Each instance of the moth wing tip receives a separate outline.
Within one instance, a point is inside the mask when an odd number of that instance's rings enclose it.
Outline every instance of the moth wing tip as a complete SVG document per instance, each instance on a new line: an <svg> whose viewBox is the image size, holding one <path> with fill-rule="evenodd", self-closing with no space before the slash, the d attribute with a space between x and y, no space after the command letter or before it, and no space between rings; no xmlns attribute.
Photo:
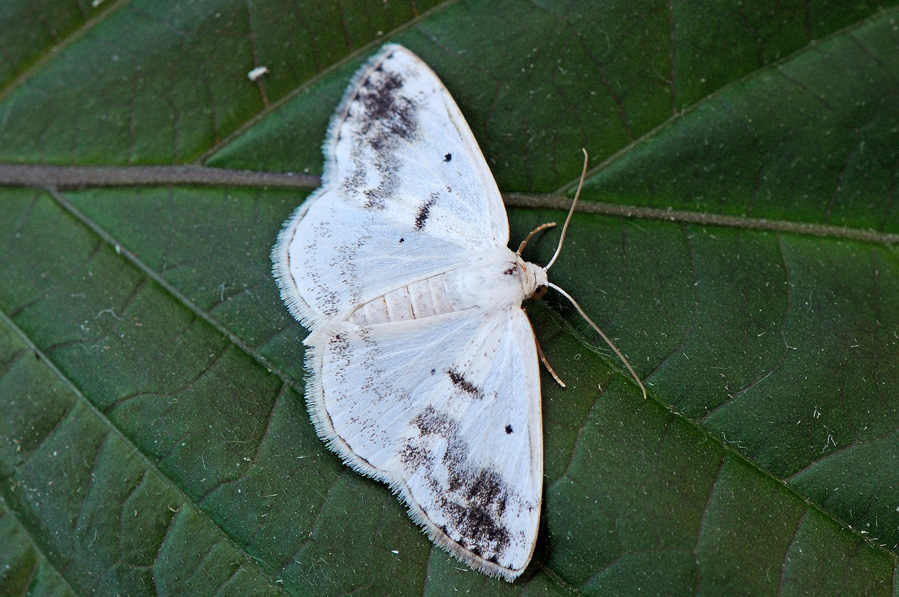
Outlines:
<svg viewBox="0 0 899 597"><path fill-rule="evenodd" d="M536 536L531 542L527 557L520 568L510 568L487 560L475 554L452 539L430 519L418 503L412 499L407 485L400 479L388 483L395 494L399 496L407 508L410 518L419 525L431 541L437 546L474 570L512 583L525 571L530 563L536 542Z"/></svg>

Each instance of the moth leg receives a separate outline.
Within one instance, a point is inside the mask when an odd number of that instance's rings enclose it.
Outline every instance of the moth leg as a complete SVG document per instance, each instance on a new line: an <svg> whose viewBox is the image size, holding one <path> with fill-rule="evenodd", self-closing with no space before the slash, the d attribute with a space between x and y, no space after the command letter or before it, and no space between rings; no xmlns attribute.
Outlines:
<svg viewBox="0 0 899 597"><path fill-rule="evenodd" d="M562 388L566 388L565 384L556 373L546 358L540 346L539 342L537 342L535 336L535 342L537 350L538 355L541 361L551 375L554 379Z"/></svg>
<svg viewBox="0 0 899 597"><path fill-rule="evenodd" d="M553 378L562 388L566 388L565 384L556 373L546 358L543 352L535 333L534 334L535 344L538 356L540 360L546 368ZM522 307L522 310L526 312L526 309Z"/></svg>
<svg viewBox="0 0 899 597"><path fill-rule="evenodd" d="M521 243L516 253L516 254L520 256L525 247L532 237L538 233L546 229L554 227L557 225L555 222L548 222L539 226L530 232L527 236Z"/></svg>
<svg viewBox="0 0 899 597"><path fill-rule="evenodd" d="M543 352L535 332L531 329L533 335L538 356L540 360L557 383L563 388L567 387L565 384L556 373L546 358ZM527 310L523 305L521 308L526 314ZM545 223L542 227L546 227ZM554 225L556 224L552 223L550 224Z"/></svg>

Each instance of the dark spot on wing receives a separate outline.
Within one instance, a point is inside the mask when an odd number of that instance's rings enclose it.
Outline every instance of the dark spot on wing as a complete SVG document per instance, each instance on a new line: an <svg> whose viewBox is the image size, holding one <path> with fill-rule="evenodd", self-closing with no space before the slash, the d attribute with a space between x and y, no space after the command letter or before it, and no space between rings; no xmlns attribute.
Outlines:
<svg viewBox="0 0 899 597"><path fill-rule="evenodd" d="M482 390L477 387L469 381L465 379L461 373L454 369L450 369L447 373L454 386L469 394L474 398L479 399L483 399L484 395Z"/></svg>
<svg viewBox="0 0 899 597"><path fill-rule="evenodd" d="M389 140L389 135L409 140L417 129L418 123L415 118L417 110L411 99L402 94L404 79L399 73L383 71L379 68L367 78L359 93L359 98L365 109L365 133L374 132L369 141L376 150Z"/></svg>
<svg viewBox="0 0 899 597"><path fill-rule="evenodd" d="M427 465L430 456L425 448L419 446L415 446L410 443L403 447L400 453L401 462L410 469L414 470Z"/></svg>
<svg viewBox="0 0 899 597"><path fill-rule="evenodd" d="M446 155L445 153L444 160L446 162L450 162L452 158L452 154L451 153L447 153Z"/></svg>
<svg viewBox="0 0 899 597"><path fill-rule="evenodd" d="M422 474L437 503L429 509L438 510L449 523L440 527L448 537L466 549L491 562L498 562L511 546L514 538L502 520L510 500L519 501L496 471L486 468L476 468L469 459L471 449L460 437L459 424L447 415L428 406L411 421L419 436L408 439L407 445L400 452L401 461L408 474ZM431 445L446 445L441 457ZM520 504L523 510L533 511L533 505ZM446 477L440 474L438 467L446 470Z"/></svg>
<svg viewBox="0 0 899 597"><path fill-rule="evenodd" d="M399 186L399 173L403 164L397 156L397 150L401 143L413 140L418 132L418 106L414 99L404 94L405 79L401 74L390 70L381 63L362 81L349 105L344 125L353 136L350 140L352 169L341 182L347 197L359 196L366 209L385 209L388 200L396 193ZM372 167L378 175L377 185L372 188L371 173Z"/></svg>
<svg viewBox="0 0 899 597"><path fill-rule="evenodd" d="M510 267L503 271L504 276L505 275L516 275L517 273L517 268L515 264L511 264Z"/></svg>
<svg viewBox="0 0 899 597"><path fill-rule="evenodd" d="M386 205L386 199L392 194L384 192L384 186L379 184L379 187L365 191L366 200L363 206L367 209L384 209Z"/></svg>
<svg viewBox="0 0 899 597"><path fill-rule="evenodd" d="M502 496L503 488L504 484L498 474L492 471L482 470L475 477L464 484L465 494L472 504L487 508L491 503L497 503L503 511L505 508L505 502Z"/></svg>
<svg viewBox="0 0 899 597"><path fill-rule="evenodd" d="M488 553L490 558L502 553L510 543L509 531L503 526L501 519L506 507L506 487L495 472L483 470L471 477L467 475L454 475L451 470L451 483L454 479L461 484L459 493L466 499L461 503L444 499L443 505L459 536L449 536L472 551L479 549L478 555L482 557Z"/></svg>
<svg viewBox="0 0 899 597"><path fill-rule="evenodd" d="M430 375L434 375L436 373L436 369L432 369L430 373L432 374Z"/></svg>
<svg viewBox="0 0 899 597"><path fill-rule="evenodd" d="M425 408L422 412L410 421L419 431L422 436L433 435L448 437L450 434L455 435L458 431L454 422L452 422L446 414L439 412L431 406Z"/></svg>
<svg viewBox="0 0 899 597"><path fill-rule="evenodd" d="M509 434L513 433L513 429L511 425L506 425L505 429L505 433L508 434Z"/></svg>
<svg viewBox="0 0 899 597"><path fill-rule="evenodd" d="M402 236L399 240L399 243L403 243L404 242L404 238Z"/></svg>
<svg viewBox="0 0 899 597"><path fill-rule="evenodd" d="M432 193L428 200L420 205L416 215L414 227L417 230L421 230L425 225L429 216L430 209L433 207L437 200L438 196L436 193Z"/></svg>
<svg viewBox="0 0 899 597"><path fill-rule="evenodd" d="M329 339L329 343L331 350L341 356L345 354L349 347L349 341L344 333L337 333Z"/></svg>

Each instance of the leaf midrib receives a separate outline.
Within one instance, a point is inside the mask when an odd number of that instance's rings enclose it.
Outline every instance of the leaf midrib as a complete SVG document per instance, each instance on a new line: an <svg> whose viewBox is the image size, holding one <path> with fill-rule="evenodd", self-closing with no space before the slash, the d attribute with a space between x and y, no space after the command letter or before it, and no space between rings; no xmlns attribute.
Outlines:
<svg viewBox="0 0 899 597"><path fill-rule="evenodd" d="M12 164L0 162L0 186L41 188L50 192L58 199L65 202L57 191L82 188L163 187L188 185L208 187L274 188L312 191L320 186L320 177L306 174L224 169L199 166L69 166ZM584 200L575 209L580 213L731 228L758 231L779 232L841 240L851 240L886 245L899 244L899 234L860 228L789 220L760 218L684 210L676 210L598 201ZM571 199L562 191L567 185L552 193L503 193L503 199L507 207L516 208L569 210ZM108 241L107 235L81 214L81 220ZM78 215L77 209L66 203L66 209Z"/></svg>

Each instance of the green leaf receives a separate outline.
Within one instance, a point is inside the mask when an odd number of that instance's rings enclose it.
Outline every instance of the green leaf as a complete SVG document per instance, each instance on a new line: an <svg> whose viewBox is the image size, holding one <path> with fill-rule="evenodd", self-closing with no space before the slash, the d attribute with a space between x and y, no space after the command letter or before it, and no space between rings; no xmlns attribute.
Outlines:
<svg viewBox="0 0 899 597"><path fill-rule="evenodd" d="M333 3L222 0L198 3L102 2L96 5L18 0L0 6L0 381L0 585L2 594L446 594L457 591L508 594L891 594L899 549L899 274L896 251L899 152L899 9L896 2L557 2ZM509 203L513 240L545 221L562 219L559 198L577 185L583 145L592 157L582 205L551 278L575 297L626 354L652 394L645 401L619 361L558 296L527 306L538 338L567 390L543 374L545 457L543 518L533 565L513 586L471 571L428 541L387 488L344 467L316 436L303 401L303 329L288 315L271 278L269 252L282 222L313 188L215 185L218 170L201 170L209 185L136 187L110 181L85 188L9 186L7 165L176 165L318 174L326 124L355 68L387 39L407 45L439 73L467 118ZM528 245L527 259L545 264L558 238L548 233ZM245 75L259 65L270 71L254 83Z"/></svg>

